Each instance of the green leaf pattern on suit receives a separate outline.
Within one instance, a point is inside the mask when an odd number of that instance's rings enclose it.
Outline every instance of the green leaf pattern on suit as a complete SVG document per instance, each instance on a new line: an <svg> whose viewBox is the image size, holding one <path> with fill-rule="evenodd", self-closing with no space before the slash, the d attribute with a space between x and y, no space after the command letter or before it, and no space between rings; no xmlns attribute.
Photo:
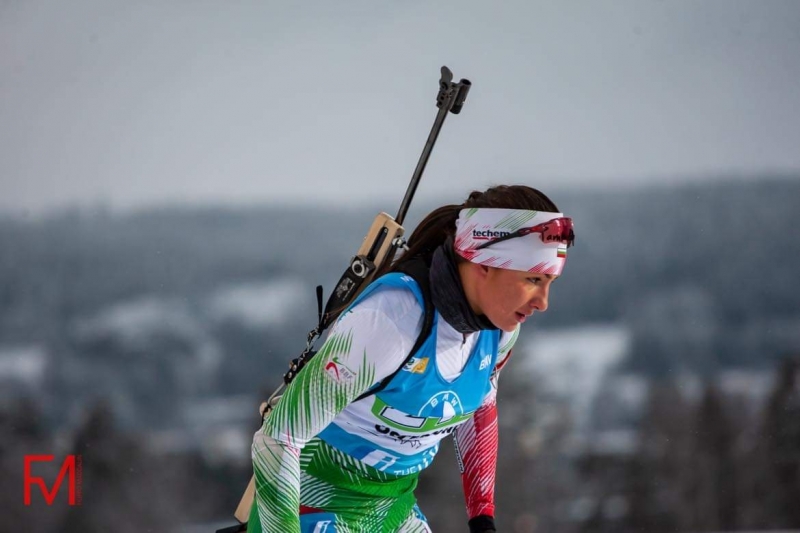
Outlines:
<svg viewBox="0 0 800 533"><path fill-rule="evenodd" d="M253 455L259 518L265 531L298 531L299 525L300 449L319 432L344 408L374 383L375 373L374 365L368 362L365 351L359 361L353 361L355 356L351 352L354 334L350 330L346 332L333 332L317 353L298 374L274 409L266 419L259 433L254 440ZM337 380L327 374L325 366L334 359L354 374L348 380Z"/></svg>

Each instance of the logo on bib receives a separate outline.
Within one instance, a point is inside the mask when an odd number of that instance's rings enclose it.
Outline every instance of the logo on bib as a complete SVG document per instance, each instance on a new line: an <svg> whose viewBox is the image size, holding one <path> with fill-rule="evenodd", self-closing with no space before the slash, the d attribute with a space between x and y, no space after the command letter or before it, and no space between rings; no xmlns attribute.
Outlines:
<svg viewBox="0 0 800 533"><path fill-rule="evenodd" d="M463 415L463 408L460 400L457 394L452 391L445 391L437 394L430 399L420 412L425 414L430 418L438 418L438 425L448 424L455 418L459 418L459 415Z"/></svg>
<svg viewBox="0 0 800 533"><path fill-rule="evenodd" d="M429 361L429 357L419 358L413 357L404 365L403 370L413 373L424 373L427 367Z"/></svg>
<svg viewBox="0 0 800 533"><path fill-rule="evenodd" d="M461 422L470 417L471 413L465 414L460 398L454 391L443 391L430 398L416 415L405 413L388 405L376 396L372 409L372 413L382 420L387 426L411 433L419 434L428 432Z"/></svg>

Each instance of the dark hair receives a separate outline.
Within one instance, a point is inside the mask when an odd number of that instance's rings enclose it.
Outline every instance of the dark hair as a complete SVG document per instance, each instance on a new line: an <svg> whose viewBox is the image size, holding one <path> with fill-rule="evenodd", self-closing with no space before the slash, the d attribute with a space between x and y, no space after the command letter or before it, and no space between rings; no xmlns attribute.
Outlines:
<svg viewBox="0 0 800 533"><path fill-rule="evenodd" d="M408 249L389 266L385 265L376 273L376 277L388 271L396 271L399 266L413 258L420 257L430 264L433 253L448 237L455 234L455 227L459 212L465 208L495 208L518 209L552 212L559 212L557 207L542 191L523 185L502 185L489 188L485 192L473 191L462 204L441 206L430 213L418 224L408 240Z"/></svg>

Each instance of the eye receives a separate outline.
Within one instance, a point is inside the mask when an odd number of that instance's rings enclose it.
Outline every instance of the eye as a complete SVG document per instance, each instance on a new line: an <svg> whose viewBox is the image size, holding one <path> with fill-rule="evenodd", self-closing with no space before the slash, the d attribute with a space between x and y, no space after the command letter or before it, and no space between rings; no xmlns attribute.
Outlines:
<svg viewBox="0 0 800 533"><path fill-rule="evenodd" d="M541 282L541 278L535 277L529 277L531 278L527 278L529 282L533 284L537 284Z"/></svg>

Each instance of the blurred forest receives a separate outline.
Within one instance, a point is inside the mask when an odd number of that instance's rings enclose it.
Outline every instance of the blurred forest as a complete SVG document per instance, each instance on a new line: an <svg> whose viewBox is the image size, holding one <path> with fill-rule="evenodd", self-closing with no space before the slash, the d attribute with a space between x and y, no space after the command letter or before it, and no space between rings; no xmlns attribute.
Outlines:
<svg viewBox="0 0 800 533"><path fill-rule="evenodd" d="M550 310L525 328L499 390L501 449L498 472L497 511L498 530L518 533L681 532L800 529L800 230L800 179L765 178L748 181L729 180L670 188L548 192L563 211L575 219L577 239L563 276L553 287ZM232 512L250 475L249 443L258 424L257 405L277 386L289 360L298 354L316 318L315 284L330 289L348 263L376 212L393 206L374 209L292 208L165 208L121 214L98 209L65 211L42 218L0 218L0 531L82 532L110 530L195 533L233 524ZM38 498L28 508L22 504L22 467L24 454L82 455L82 506L67 506L65 490L50 507ZM448 441L433 466L424 473L417 497L435 532L466 531L466 519L455 457ZM547 347L536 339L578 339L587 325L620 336L623 348L606 349L587 336L563 369L539 363ZM418 204L405 224L410 228L435 204ZM576 378L596 366L590 385ZM603 360L603 349L617 354Z"/></svg>

